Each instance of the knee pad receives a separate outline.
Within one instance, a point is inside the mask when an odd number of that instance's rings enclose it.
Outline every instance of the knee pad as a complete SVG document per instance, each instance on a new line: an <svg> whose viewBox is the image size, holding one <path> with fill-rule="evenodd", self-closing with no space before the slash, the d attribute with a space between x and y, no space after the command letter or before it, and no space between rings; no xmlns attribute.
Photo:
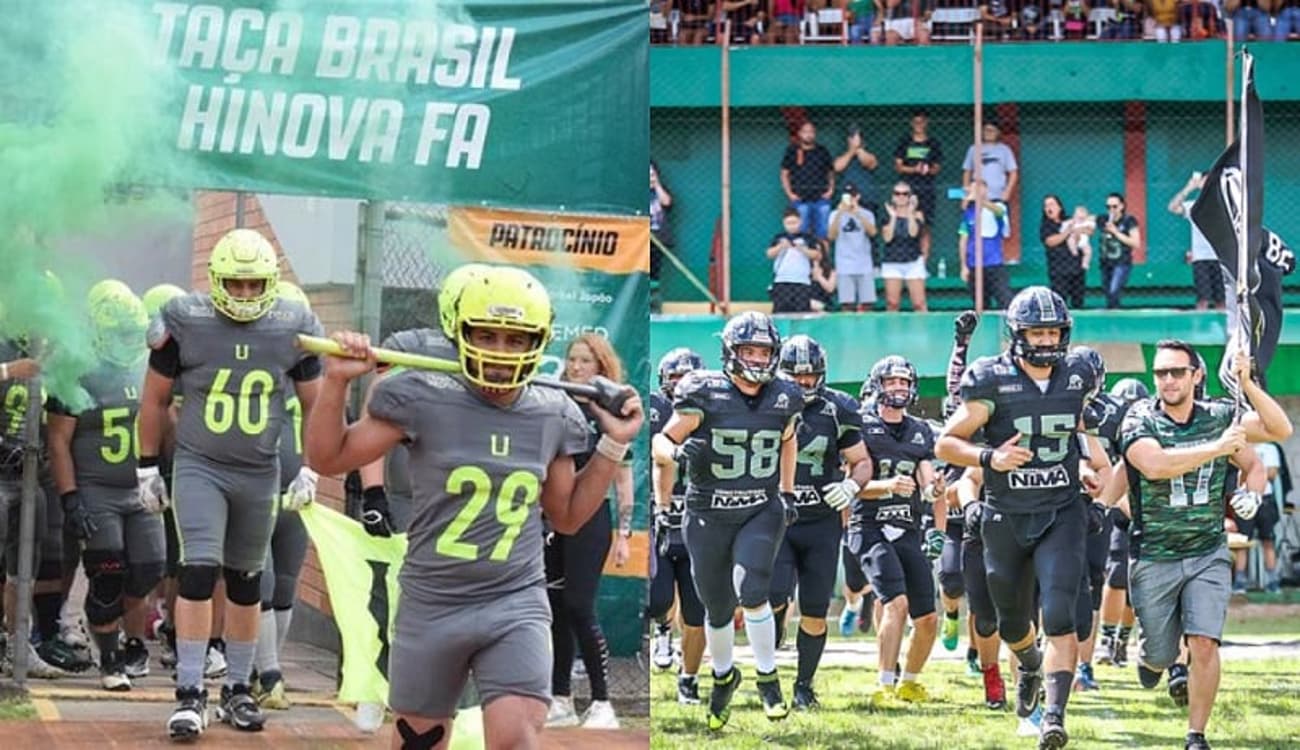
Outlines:
<svg viewBox="0 0 1300 750"><path fill-rule="evenodd" d="M123 600L127 579L127 567L123 552L119 550L86 550L83 557L88 583L88 587L85 605L87 621L92 625L108 625L120 618L124 611Z"/></svg>
<svg viewBox="0 0 1300 750"><path fill-rule="evenodd" d="M998 624L995 617L989 617L976 614L974 622L975 633L982 638L989 638L996 634L998 629Z"/></svg>
<svg viewBox="0 0 1300 750"><path fill-rule="evenodd" d="M199 565L181 564L178 570L178 596L191 601L206 601L211 599L215 588L219 573L219 568L215 565Z"/></svg>
<svg viewBox="0 0 1300 750"><path fill-rule="evenodd" d="M63 563L62 559L55 559L49 560L43 559L40 563L37 569L35 579L37 581L58 581L62 579L63 567Z"/></svg>
<svg viewBox="0 0 1300 750"><path fill-rule="evenodd" d="M965 593L965 588L963 574L959 571L946 571L940 573L940 586L944 595L950 599L959 599L963 597Z"/></svg>
<svg viewBox="0 0 1300 750"><path fill-rule="evenodd" d="M227 599L236 605L245 606L260 604L261 600L261 570L253 571L240 571L225 567L223 571L226 587Z"/></svg>
<svg viewBox="0 0 1300 750"><path fill-rule="evenodd" d="M149 563L129 564L127 570L126 595L133 598L145 598L154 588L162 578L165 566L163 561Z"/></svg>

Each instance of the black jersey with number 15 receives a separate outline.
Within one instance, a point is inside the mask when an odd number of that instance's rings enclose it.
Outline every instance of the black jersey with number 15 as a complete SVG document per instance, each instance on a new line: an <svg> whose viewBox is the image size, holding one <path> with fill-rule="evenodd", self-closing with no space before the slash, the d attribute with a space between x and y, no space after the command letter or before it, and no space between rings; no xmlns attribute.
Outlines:
<svg viewBox="0 0 1300 750"><path fill-rule="evenodd" d="M1032 458L1020 468L1007 472L986 470L987 503L996 510L1013 513L1028 513L1055 510L1077 500L1080 451L1077 435L1086 401L1095 386L1096 372L1082 357L1070 354L1054 367L1044 389L1016 364L1008 352L999 356L979 358L967 371L962 379L961 394L965 402L984 402L989 408L989 419L984 429L988 446L998 447L1018 432L1021 436L1019 444L1032 452Z"/></svg>
<svg viewBox="0 0 1300 750"><path fill-rule="evenodd" d="M784 430L804 409L802 390L794 382L778 379L768 382L756 396L746 396L723 372L698 370L685 374L676 387L673 406L677 412L699 414L702 421L683 446L690 460L687 484L687 509L702 511L735 512L747 511L764 504L778 493L781 438Z"/></svg>

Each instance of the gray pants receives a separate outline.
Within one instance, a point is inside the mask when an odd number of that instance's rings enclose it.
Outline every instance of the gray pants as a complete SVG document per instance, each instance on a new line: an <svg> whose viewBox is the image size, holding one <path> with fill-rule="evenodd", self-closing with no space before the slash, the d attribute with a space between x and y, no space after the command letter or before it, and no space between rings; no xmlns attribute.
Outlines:
<svg viewBox="0 0 1300 750"><path fill-rule="evenodd" d="M263 609L271 608L282 610L291 608L295 601L297 583L308 545L308 534L300 515L295 511L281 511L277 517L261 581L261 597Z"/></svg>
<svg viewBox="0 0 1300 750"><path fill-rule="evenodd" d="M137 488L123 488L83 485L80 489L86 508L98 528L84 543L86 550L124 551L131 564L163 563L165 559L165 538L161 514L149 513L140 507Z"/></svg>
<svg viewBox="0 0 1300 750"><path fill-rule="evenodd" d="M178 448L175 455L172 505L178 540L180 565L217 565L241 571L260 571L263 567L279 504L279 467L277 458L265 467L252 468L221 465Z"/></svg>
<svg viewBox="0 0 1300 750"><path fill-rule="evenodd" d="M544 587L533 586L501 596L488 603L425 603L403 594L397 611L388 676L390 681L389 704L394 712L430 718L453 717L471 672L484 706L500 696L532 697L549 705L551 698L551 614Z"/></svg>
<svg viewBox="0 0 1300 750"><path fill-rule="evenodd" d="M1222 635L1231 593L1232 555L1225 544L1208 553L1183 560L1137 560L1129 566L1129 593L1140 627L1140 658L1145 665L1154 670L1163 670L1175 661L1184 636L1203 636L1219 641Z"/></svg>

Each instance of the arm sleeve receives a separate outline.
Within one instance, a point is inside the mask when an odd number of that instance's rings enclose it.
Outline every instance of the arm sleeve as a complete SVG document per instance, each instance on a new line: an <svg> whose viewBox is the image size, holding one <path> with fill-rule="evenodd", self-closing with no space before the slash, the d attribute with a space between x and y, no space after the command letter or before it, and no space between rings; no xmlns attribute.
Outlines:
<svg viewBox="0 0 1300 750"><path fill-rule="evenodd" d="M289 377L296 382L310 381L320 376L323 369L319 355L304 352L293 368L288 371ZM315 314L304 308L302 317L299 327L299 333L319 337L324 335L323 326Z"/></svg>
<svg viewBox="0 0 1300 750"><path fill-rule="evenodd" d="M159 374L173 380L180 374L180 359L179 346L176 340L168 336L164 342L157 348L153 348L150 353L149 367Z"/></svg>

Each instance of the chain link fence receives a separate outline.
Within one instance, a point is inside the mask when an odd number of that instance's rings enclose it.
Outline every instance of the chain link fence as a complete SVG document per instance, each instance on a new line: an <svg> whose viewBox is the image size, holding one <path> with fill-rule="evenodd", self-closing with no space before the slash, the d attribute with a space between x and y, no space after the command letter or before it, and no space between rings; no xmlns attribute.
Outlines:
<svg viewBox="0 0 1300 750"><path fill-rule="evenodd" d="M651 106L651 155L674 199L666 220L684 269L664 265L659 283L663 312L706 313L709 299L689 278L693 275L738 306L789 312L912 310L919 301L932 311L971 307L974 297L962 278L959 238L966 209L963 167L980 123L982 172L1003 217L983 211L985 246L998 234L1003 267L989 274L986 295L1004 273L1008 293L1032 284L1052 284L1077 308L1214 308L1223 303L1215 264L1202 265L1184 209L1198 195L1192 176L1208 169L1226 145L1232 124L1224 92L1219 100L1106 101L1090 94L1089 79L1065 78L1037 101L1014 103L996 98L1016 76L1051 76L1074 68L1054 66L1054 55L1117 44L986 44L982 80L990 82L982 106L926 103L972 96L970 48L951 44L931 75L903 68L917 56L883 57L883 51L853 46L789 52L790 66L852 58L864 74L894 80L878 83L892 104L852 106L733 106L726 115L716 106ZM1298 103L1264 96L1266 144L1265 223L1285 240L1300 236L1300 190L1289 176L1295 161L1290 144L1300 132ZM745 104L770 70L740 64L761 54L768 63L781 60L782 51L734 49L704 65L680 65L684 77L716 60L722 87ZM1224 42L1173 45L1162 72L1224 79ZM810 70L804 95L810 103L844 100L836 88L856 84ZM794 204L801 210L801 229L821 258L807 261L796 237L781 247L782 214ZM1176 56L1186 49L1196 53L1187 60L1217 60L1219 69L1179 71ZM1098 66L1098 77L1141 77L1148 69ZM1300 303L1300 276L1285 279L1285 302ZM810 122L816 149L799 149L800 129ZM791 279L804 287L793 305L780 297ZM1287 77L1286 65L1260 66L1256 76ZM804 172L805 187L781 182L784 162L796 183ZM924 216L914 231L904 217L909 211ZM1113 61L1146 60L1135 53L1106 58ZM1016 55L993 54L998 46L1022 50ZM940 74L965 70L959 84ZM666 63L687 53L669 52L655 64ZM988 308L1002 307L1006 300L985 298ZM896 221L898 230L887 242L885 228ZM721 59L730 56L730 77Z"/></svg>
<svg viewBox="0 0 1300 750"><path fill-rule="evenodd" d="M370 335L381 340L398 331L422 327L439 328L437 293L447 273L462 262L451 250L447 234L448 206L400 202L375 202L365 209L356 285L360 319ZM642 625L646 580L606 576L602 581L598 601L598 618L610 644L609 695L621 715L649 716L648 659ZM588 680L581 676L581 657L575 659L574 697L583 703L590 697ZM553 357L549 369L559 365Z"/></svg>

